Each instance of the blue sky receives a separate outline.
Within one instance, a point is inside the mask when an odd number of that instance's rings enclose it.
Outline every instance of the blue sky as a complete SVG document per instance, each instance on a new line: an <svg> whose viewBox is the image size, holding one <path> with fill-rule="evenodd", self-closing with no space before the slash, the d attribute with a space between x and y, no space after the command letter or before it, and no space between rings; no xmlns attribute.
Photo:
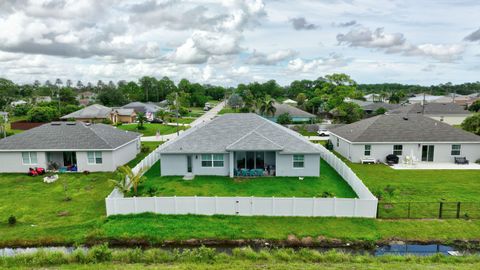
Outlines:
<svg viewBox="0 0 480 270"><path fill-rule="evenodd" d="M318 1L251 0L245 1L207 1L140 0L132 1L102 0L56 0L5 0L0 3L0 75L21 83L57 78L87 81L134 80L142 76L168 76L177 81L183 77L201 83L232 85L243 82L275 80L284 85L298 79L312 79L336 72L348 73L359 83L393 82L428 85L448 82L459 83L479 80L480 68L480 1L459 0L415 1L332 0Z"/></svg>

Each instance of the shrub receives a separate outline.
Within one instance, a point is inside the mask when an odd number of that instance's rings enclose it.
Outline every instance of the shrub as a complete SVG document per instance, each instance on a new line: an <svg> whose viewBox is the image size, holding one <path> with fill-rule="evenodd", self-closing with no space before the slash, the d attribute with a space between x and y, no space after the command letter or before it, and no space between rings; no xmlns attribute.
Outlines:
<svg viewBox="0 0 480 270"><path fill-rule="evenodd" d="M328 140L325 146L327 150L333 150L334 147L332 142L329 140Z"/></svg>
<svg viewBox="0 0 480 270"><path fill-rule="evenodd" d="M242 109L241 107L239 111L242 113L249 113L250 112L249 108L246 107L242 107Z"/></svg>
<svg viewBox="0 0 480 270"><path fill-rule="evenodd" d="M22 116L27 115L27 114L31 107L27 104L23 105L20 105L13 107L12 112L14 116Z"/></svg>
<svg viewBox="0 0 480 270"><path fill-rule="evenodd" d="M386 109L382 107L378 108L375 112L376 115L382 115L386 113Z"/></svg>
<svg viewBox="0 0 480 270"><path fill-rule="evenodd" d="M28 111L27 116L28 116L28 120L32 122L50 122L55 119L58 118L58 110L54 108L47 106L43 107L34 107Z"/></svg>
<svg viewBox="0 0 480 270"><path fill-rule="evenodd" d="M103 124L110 125L113 123L110 119L103 119L102 122Z"/></svg>
<svg viewBox="0 0 480 270"><path fill-rule="evenodd" d="M16 224L17 222L17 220L15 216L11 215L8 219L8 224L12 226Z"/></svg>
<svg viewBox="0 0 480 270"><path fill-rule="evenodd" d="M277 121L277 123L283 125L290 124L292 121L292 119L289 113L287 112L285 113L284 113L278 116Z"/></svg>
<svg viewBox="0 0 480 270"><path fill-rule="evenodd" d="M108 247L108 243L107 245L106 243L101 245L92 247L89 251L87 256L91 261L96 262L101 262L110 261L112 258L112 252Z"/></svg>
<svg viewBox="0 0 480 270"><path fill-rule="evenodd" d="M141 152L144 153L149 153L150 151L150 147L143 145L141 147Z"/></svg>

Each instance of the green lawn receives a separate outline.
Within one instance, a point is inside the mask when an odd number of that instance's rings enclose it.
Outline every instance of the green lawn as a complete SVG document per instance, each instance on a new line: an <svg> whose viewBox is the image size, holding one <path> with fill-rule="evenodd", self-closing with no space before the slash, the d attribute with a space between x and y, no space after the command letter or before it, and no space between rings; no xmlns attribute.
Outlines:
<svg viewBox="0 0 480 270"><path fill-rule="evenodd" d="M115 177L113 173L92 173L88 175L78 174L60 174L59 180L51 184L44 184L41 177L31 177L24 174L0 174L0 222L0 246L4 243L22 244L24 241L34 243L71 243L84 240L87 234L95 228L100 218L105 215L105 203L104 198L111 192L113 185L107 180ZM10 215L17 217L17 223L14 227L7 225L7 220ZM67 192L63 191L66 183ZM64 199L70 197L69 202Z"/></svg>
<svg viewBox="0 0 480 270"><path fill-rule="evenodd" d="M238 113L239 111L238 109L234 109L229 107L225 107L217 113L220 115L228 113Z"/></svg>
<svg viewBox="0 0 480 270"><path fill-rule="evenodd" d="M142 150L134 159L127 163L127 165L131 168L135 167L135 166L149 154L154 150L161 144L164 142L141 142L142 148L148 148L148 151L144 151Z"/></svg>
<svg viewBox="0 0 480 270"><path fill-rule="evenodd" d="M157 131L161 131L160 132L161 135L165 135L174 133L178 130L176 126L171 126L162 124L150 123L145 123L144 126L145 129L141 130L138 130L137 125L138 124L126 124L118 126L117 128L125 130L137 132L141 133L145 136L156 136ZM184 130L188 128L189 127L179 126L179 130Z"/></svg>
<svg viewBox="0 0 480 270"><path fill-rule="evenodd" d="M383 164L358 164L349 162L343 159L355 172L358 176L374 194L382 196L384 201L401 202L399 201L434 202L442 200L446 201L480 202L480 170L395 170Z"/></svg>
<svg viewBox="0 0 480 270"><path fill-rule="evenodd" d="M196 118L194 117L185 117L181 118L178 118L178 123L183 124L189 124L196 120ZM168 119L167 122L172 123L177 123L177 119L173 117L172 117Z"/></svg>
<svg viewBox="0 0 480 270"><path fill-rule="evenodd" d="M156 191L154 195L161 196L227 196L290 197L334 197L351 198L356 197L356 194L334 169L327 164L328 163L321 161L321 177L305 177L304 180L299 180L298 177L268 177L246 178L238 178L232 179L228 177L216 176L196 176L193 181L188 181L182 180L182 176L160 176L159 161L144 175L148 178L139 188L140 194L148 195L152 195L152 190Z"/></svg>

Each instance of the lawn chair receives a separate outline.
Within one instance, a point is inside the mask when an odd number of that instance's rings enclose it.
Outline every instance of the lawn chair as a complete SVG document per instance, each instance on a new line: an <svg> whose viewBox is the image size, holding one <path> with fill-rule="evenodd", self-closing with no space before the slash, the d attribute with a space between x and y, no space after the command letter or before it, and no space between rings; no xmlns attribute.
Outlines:
<svg viewBox="0 0 480 270"><path fill-rule="evenodd" d="M264 170L262 169L257 169L256 172L256 176L263 176L264 174Z"/></svg>
<svg viewBox="0 0 480 270"><path fill-rule="evenodd" d="M238 176L239 174L239 173L238 169L234 168L234 176Z"/></svg>
<svg viewBox="0 0 480 270"><path fill-rule="evenodd" d="M256 176L256 169L251 169L249 173L251 177L252 176Z"/></svg>
<svg viewBox="0 0 480 270"><path fill-rule="evenodd" d="M244 176L248 176L248 170L246 169L241 169L241 175Z"/></svg>

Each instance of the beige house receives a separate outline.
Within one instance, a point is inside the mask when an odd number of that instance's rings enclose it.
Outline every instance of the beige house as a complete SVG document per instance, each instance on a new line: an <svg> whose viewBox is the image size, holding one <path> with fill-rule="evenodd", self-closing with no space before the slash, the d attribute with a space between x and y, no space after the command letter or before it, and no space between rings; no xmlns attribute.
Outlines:
<svg viewBox="0 0 480 270"><path fill-rule="evenodd" d="M131 123L135 122L136 118L136 114L133 109L117 108L111 108L98 104L94 104L77 111L61 117L62 120L74 119L78 121L89 122L101 122L105 120L110 120L113 124L120 123Z"/></svg>

